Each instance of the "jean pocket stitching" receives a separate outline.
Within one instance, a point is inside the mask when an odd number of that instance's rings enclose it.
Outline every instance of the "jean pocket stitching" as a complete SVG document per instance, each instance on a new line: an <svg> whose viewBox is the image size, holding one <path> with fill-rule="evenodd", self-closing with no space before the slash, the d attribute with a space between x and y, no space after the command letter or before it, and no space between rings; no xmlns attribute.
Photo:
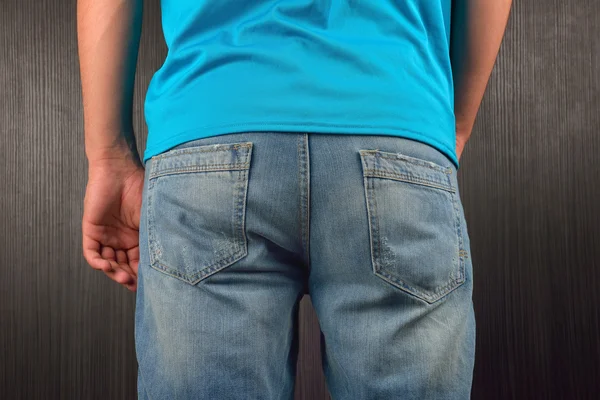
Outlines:
<svg viewBox="0 0 600 400"><path fill-rule="evenodd" d="M163 160L171 157L175 157L191 153L197 153L226 151L228 152L232 150L245 149L251 151L253 144L252 142L240 142L236 143L228 143L206 144L200 144L189 147L181 148L176 148L168 150L163 153L151 157L155 160Z"/></svg>
<svg viewBox="0 0 600 400"><path fill-rule="evenodd" d="M151 173L149 179L153 180L159 177L164 176L185 173L210 172L223 171L244 170L249 168L249 162L243 163L234 163L224 164L220 163L214 164L208 164L201 167L197 166L191 167L176 167L172 168L164 169L159 172L155 172Z"/></svg>
<svg viewBox="0 0 600 400"><path fill-rule="evenodd" d="M443 190L450 192L455 192L455 188L452 186L451 182L446 183L442 183L429 179L422 178L413 175L394 172L388 172L382 171L374 168L372 169L366 169L365 172L369 177L380 178L387 178L395 180L427 186Z"/></svg>
<svg viewBox="0 0 600 400"><path fill-rule="evenodd" d="M246 203L249 179L249 167L252 147L250 143L250 151L245 156L247 160L243 165L248 166L242 169L232 168L218 171L228 171L233 173L237 171L236 178L231 180L233 200L231 210L232 235L230 241L231 247L212 262L199 266L196 271L190 270L185 265L170 265L164 260L161 242L155 230L155 211L154 198L157 182L168 175L178 175L179 171L168 174L157 173L158 169L156 159L152 160L148 190L147 224L148 234L148 247L150 254L150 266L159 271L193 285L239 260L248 254L247 239L245 232ZM191 153L198 148L186 148L186 153ZM202 146L201 152L207 152L206 146ZM232 149L236 144L228 145ZM215 150L220 152L223 146ZM191 171L195 173L204 171Z"/></svg>
<svg viewBox="0 0 600 400"><path fill-rule="evenodd" d="M399 153L386 152L379 150L359 150L361 160L363 168L363 174L372 177L381 177L409 182L434 187L452 192L456 191L452 177L452 167L444 167L438 164Z"/></svg>
<svg viewBox="0 0 600 400"><path fill-rule="evenodd" d="M385 269L385 265L381 262L382 258L382 241L387 239L381 236L381 231L379 223L381 216L377 206L375 180L388 178L386 173L378 174L375 168L367 168L367 163L363 156L370 157L373 153L361 152L363 171L363 182L367 205L372 267L375 275L388 282L394 286L416 297L429 303L433 303L452 292L465 282L465 257L467 257L463 241L459 214L455 190L449 190L445 187L433 187L433 190L443 190L450 196L453 224L457 240L457 252L453 255L451 276L447 282L441 286L436 287L433 291L426 291L409 283L404 279ZM399 183L419 183L396 178ZM393 161L406 162L403 158Z"/></svg>
<svg viewBox="0 0 600 400"><path fill-rule="evenodd" d="M395 161L399 160L403 162L415 165L432 169L447 174L452 174L452 168L450 167L444 166L434 162L410 156L401 153L397 153L379 150L379 149L372 150L368 150L358 150L362 157L379 157Z"/></svg>
<svg viewBox="0 0 600 400"><path fill-rule="evenodd" d="M150 256L151 266L160 271L194 285L203 279L237 261L247 255L247 240L244 232L240 232L244 225L239 219L244 218L245 213L240 214L239 211L234 209L232 216L234 220L234 244L228 254L217 259L212 263L206 264L201 267L195 272L182 272L186 268L183 266L169 266L166 262L162 260L163 253L160 242L157 238L154 229L153 219L154 215L153 209L149 209L149 213L150 223L148 229ZM236 194L238 207L245 197L244 193ZM245 208L243 204L241 206ZM247 174L242 175L247 176Z"/></svg>
<svg viewBox="0 0 600 400"><path fill-rule="evenodd" d="M152 267L164 273L194 285L210 275L216 273L247 255L247 251L240 247L236 252L231 254L228 258L218 260L212 264L207 265L197 272L190 275L187 275L180 272L178 268L170 267L161 262L155 257L151 263Z"/></svg>

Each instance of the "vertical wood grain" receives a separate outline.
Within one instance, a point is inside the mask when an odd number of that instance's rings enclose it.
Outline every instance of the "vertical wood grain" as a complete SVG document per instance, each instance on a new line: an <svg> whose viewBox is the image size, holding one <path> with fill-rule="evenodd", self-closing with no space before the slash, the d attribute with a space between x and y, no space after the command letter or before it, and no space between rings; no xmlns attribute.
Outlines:
<svg viewBox="0 0 600 400"><path fill-rule="evenodd" d="M600 230L600 81L600 3L594 0L543 0L539 1L515 1L506 36L483 103L473 135L466 148L459 173L462 197L472 243L475 280L474 303L478 325L473 399L592 399L600 392L599 290Z"/></svg>
<svg viewBox="0 0 600 400"><path fill-rule="evenodd" d="M600 4L597 0L539 0L514 2L508 30L474 130L462 157L459 178L471 243L475 278L474 300L477 322L477 348L472 399L593 399L600 393L600 275L598 271L600 254ZM76 38L75 1L0 0L0 276L0 399L134 399L136 391L136 365L133 337L135 296L88 266L81 255L81 218L87 171L83 142L83 126ZM167 55L160 28L159 0L146 1L136 83L134 109L140 155L147 141L142 102L151 77ZM308 296L301 302L300 346L296 399L329 399L321 369L319 327Z"/></svg>

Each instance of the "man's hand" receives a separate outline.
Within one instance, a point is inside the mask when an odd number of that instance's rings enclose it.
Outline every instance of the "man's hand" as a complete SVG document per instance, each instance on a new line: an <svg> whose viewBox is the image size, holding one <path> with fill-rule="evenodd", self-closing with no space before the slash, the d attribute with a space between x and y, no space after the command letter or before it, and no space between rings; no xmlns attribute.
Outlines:
<svg viewBox="0 0 600 400"><path fill-rule="evenodd" d="M136 67L142 26L143 0L104 0L77 0L77 36L84 116L85 150L89 163L88 182L86 190L82 225L83 237L83 255L92 268L104 271L110 278L124 285L131 291L136 291L139 254L139 221L141 209L144 172L137 150L133 127L133 97Z"/></svg>
<svg viewBox="0 0 600 400"><path fill-rule="evenodd" d="M90 163L88 179L84 201L84 208L82 225L83 241L83 255L92 268L103 271L111 279L125 286L133 293L137 288L137 277L139 258L139 228L143 186L144 182L144 168L131 161L126 161L121 158Z"/></svg>

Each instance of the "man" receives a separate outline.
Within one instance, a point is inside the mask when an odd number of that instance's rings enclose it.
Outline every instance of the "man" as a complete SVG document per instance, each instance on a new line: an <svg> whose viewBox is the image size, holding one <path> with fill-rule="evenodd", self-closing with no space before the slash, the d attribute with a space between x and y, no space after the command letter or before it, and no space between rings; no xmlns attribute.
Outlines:
<svg viewBox="0 0 600 400"><path fill-rule="evenodd" d="M142 160L137 153L132 121L132 95L141 27L142 1L78 0L78 32L85 121L85 149L89 164L89 178L84 203L83 252L88 264L136 293L135 332L139 399L292 399L298 343L295 323L298 304L304 294L310 294L322 331L322 360L329 390L334 399L468 399L471 389L475 342L470 245L456 174L504 33L511 1L449 0L239 0L162 0L163 33L169 50L165 61L150 83L144 104L149 140Z"/></svg>

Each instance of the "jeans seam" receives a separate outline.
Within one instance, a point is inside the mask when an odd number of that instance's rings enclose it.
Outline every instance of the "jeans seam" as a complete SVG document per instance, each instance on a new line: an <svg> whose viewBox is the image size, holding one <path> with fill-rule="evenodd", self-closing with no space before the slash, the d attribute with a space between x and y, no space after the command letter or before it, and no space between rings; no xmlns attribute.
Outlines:
<svg viewBox="0 0 600 400"><path fill-rule="evenodd" d="M237 143L230 143L211 145L202 145L177 149L174 149L152 157L152 158L157 159L166 159L166 158L178 156L182 154L195 153L213 152L222 151L231 151L231 149L247 148L251 148L251 144L247 142L241 142Z"/></svg>
<svg viewBox="0 0 600 400"><path fill-rule="evenodd" d="M371 177L386 178L398 178L394 180L406 182L411 182L425 186L428 186L439 189L454 193L455 191L451 184L445 184L433 181L433 180L417 177L406 174L399 173L395 172L388 172L377 169L368 169L364 171Z"/></svg>
<svg viewBox="0 0 600 400"><path fill-rule="evenodd" d="M304 167L305 177L306 177L305 182L306 191L305 196L306 218L306 225L305 223L306 231L306 236L305 240L306 246L306 256L307 268L310 269L310 162L309 160L310 158L308 142L309 138L307 133L304 133L303 136L305 148Z"/></svg>
<svg viewBox="0 0 600 400"><path fill-rule="evenodd" d="M367 212L372 206L373 214L369 213L368 221L370 230L370 236L372 255L373 271L385 280L393 284L400 289L405 291L430 304L431 304L453 291L452 287L457 288L464 282L464 262L460 251L463 247L460 227L457 223L458 215L455 192L450 192L453 212L453 219L454 229L457 239L459 252L457 260L455 254L452 259L453 267L453 274L455 273L454 264L458 267L458 276L453 275L451 280L443 286L435 291L433 296L428 294L422 290L406 283L404 280L384 270L382 265L379 262L381 250L379 215L377 211L377 204L374 185L376 177L365 175L364 178L366 180L365 191L367 199ZM371 229L371 225L375 225L374 229Z"/></svg>
<svg viewBox="0 0 600 400"><path fill-rule="evenodd" d="M310 259L308 245L309 247L308 239L308 232L310 221L307 221L308 215L308 209L305 214L305 207L310 207L307 203L307 195L304 188L308 181L303 179L307 176L306 159L308 154L306 145L308 137L306 133L298 135L297 145L298 161L299 168L298 171L298 187L300 191L299 212L299 217L301 233L301 239L304 258L308 264Z"/></svg>
<svg viewBox="0 0 600 400"><path fill-rule="evenodd" d="M448 174L452 174L452 169L438 164L431 161L424 160L414 157L409 156L401 153L394 153L382 151L383 150L362 150L361 152L366 155L372 157L379 157L392 160L393 161L400 161L414 165L432 169L436 171Z"/></svg>
<svg viewBox="0 0 600 400"><path fill-rule="evenodd" d="M248 162L244 163L232 163L226 164L222 163L214 164L208 164L201 166L194 166L180 167L166 168L161 170L155 171L153 173L150 177L150 179L155 179L162 176L183 173L207 172L218 171L227 171L244 170L249 167L249 163ZM224 167L222 168L211 168L213 167Z"/></svg>
<svg viewBox="0 0 600 400"><path fill-rule="evenodd" d="M235 245L227 256L208 265L206 265L199 271L188 273L174 267L168 266L161 258L162 252L159 241L155 237L155 233L153 227L153 199L152 197L156 179L149 180L148 191L148 203L146 216L147 222L148 238L149 260L150 266L159 271L168 275L179 279L187 283L194 285L209 275L217 272L243 257L247 254L247 239L244 231L245 207L244 207L247 196L248 181L249 177L247 168L240 170L233 188L236 203L233 212L235 236ZM154 159L151 165L150 174L155 173L157 164Z"/></svg>

